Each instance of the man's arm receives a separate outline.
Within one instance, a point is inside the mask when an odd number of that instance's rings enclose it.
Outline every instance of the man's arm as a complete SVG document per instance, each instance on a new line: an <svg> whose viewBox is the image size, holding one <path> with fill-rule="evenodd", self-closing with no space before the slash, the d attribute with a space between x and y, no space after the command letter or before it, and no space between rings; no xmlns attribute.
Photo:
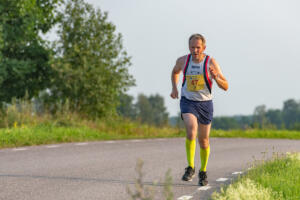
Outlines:
<svg viewBox="0 0 300 200"><path fill-rule="evenodd" d="M184 65L184 64L186 57L187 56L183 56L183 57L178 58L174 67L171 74L172 90L171 95L170 95L173 99L178 98L178 92L177 85L179 81L179 77L180 73L181 72Z"/></svg>
<svg viewBox="0 0 300 200"><path fill-rule="evenodd" d="M211 74L213 78L216 82L219 88L220 88L226 91L228 90L228 83L226 79L222 73L219 65L216 61L216 60L212 58L211 61L209 69Z"/></svg>

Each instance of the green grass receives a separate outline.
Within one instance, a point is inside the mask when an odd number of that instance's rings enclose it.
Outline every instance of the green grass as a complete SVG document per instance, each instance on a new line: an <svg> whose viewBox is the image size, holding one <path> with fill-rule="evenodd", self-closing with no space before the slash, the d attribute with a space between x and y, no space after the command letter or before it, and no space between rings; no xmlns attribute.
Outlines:
<svg viewBox="0 0 300 200"><path fill-rule="evenodd" d="M26 146L57 143L76 142L89 141L106 140L129 139L158 138L185 137L185 130L168 127L156 127L122 119L115 119L116 120L80 121L57 120L55 121L43 121L39 123L30 124L7 128L0 128L0 148L4 148ZM236 130L230 131L212 130L211 137L226 137L230 138L234 137L247 138L272 138L295 139L300 139L300 132L283 130Z"/></svg>
<svg viewBox="0 0 300 200"><path fill-rule="evenodd" d="M137 123L128 122L118 123L91 123L86 125L72 126L61 126L50 124L42 124L30 126L26 126L13 128L4 128L0 129L0 148L4 148L37 145L58 143L75 142L90 141L105 140L128 139L151 138L176 137L183 136L183 132L179 131L179 130L166 127L159 128L146 125L142 125Z"/></svg>
<svg viewBox="0 0 300 200"><path fill-rule="evenodd" d="M300 139L300 131L284 130L262 130L250 129L248 130L232 130L228 131L220 130L212 130L211 135L213 137L220 137L237 138L235 137L242 138L264 138L283 139Z"/></svg>
<svg viewBox="0 0 300 200"><path fill-rule="evenodd" d="M33 145L50 144L54 143L105 140L126 139L149 138L174 137L185 137L186 134L184 129L178 129L170 126L160 127L156 127L135 122L116 116L111 116L104 119L100 119L92 120L77 113L73 113L68 109L68 105L61 105L61 107L55 114L46 111L42 114L35 111L34 106L31 101L21 100L15 100L11 105L2 109L0 113L0 148L15 147ZM300 131L276 130L233 130L229 131L217 130L212 130L211 137L224 137L255 138L270 138L293 139L300 139Z"/></svg>
<svg viewBox="0 0 300 200"><path fill-rule="evenodd" d="M260 162L253 167L246 175L242 176L236 181L230 185L224 188L223 187L219 193L215 192L212 196L212 200L234 200L238 199L265 200L278 200L282 199L287 200L300 200L300 154L291 154L286 156L274 156L272 160L268 161L264 161Z"/></svg>

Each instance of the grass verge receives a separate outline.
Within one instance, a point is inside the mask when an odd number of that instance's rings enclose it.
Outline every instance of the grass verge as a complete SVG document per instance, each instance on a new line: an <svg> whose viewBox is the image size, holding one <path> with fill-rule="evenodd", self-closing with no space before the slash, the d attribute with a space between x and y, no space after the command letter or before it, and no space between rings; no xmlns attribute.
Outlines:
<svg viewBox="0 0 300 200"><path fill-rule="evenodd" d="M289 154L291 155L283 156L276 155L269 161L263 161L256 163L254 167L246 174L242 176L236 181L230 185L224 188L221 188L221 191L213 193L212 198L214 200L236 200L241 199L262 200L260 199L269 200L281 200L279 199L300 200L300 154Z"/></svg>
<svg viewBox="0 0 300 200"><path fill-rule="evenodd" d="M6 128L0 128L0 148L4 148L37 145L59 143L74 142L93 141L106 140L129 139L163 138L181 137L185 136L185 130L169 127L157 127L127 120L121 119L114 119L116 120L80 121L71 122L63 121L47 121L40 123L30 124ZM232 138L236 137L243 138L267 138L300 139L300 132L283 130L236 130L230 131L212 130L211 137L225 137Z"/></svg>
<svg viewBox="0 0 300 200"><path fill-rule="evenodd" d="M2 111L0 108L0 148L16 147L23 146L70 142L74 142L123 139L156 138L185 137L185 130L167 126L163 127L157 127L136 122L131 121L117 116L111 116L106 118L91 120L79 114L70 111L68 105L61 105L57 112L53 113L46 111L41 113L36 110L34 105L31 101L21 100L17 100L10 105L2 106ZM296 139L300 139L300 131L276 130L234 130L230 131L216 130L212 130L211 137L229 137L252 138L273 138Z"/></svg>
<svg viewBox="0 0 300 200"><path fill-rule="evenodd" d="M232 130L228 131L220 130L212 130L211 135L213 137L222 137L237 138L235 137L242 138L267 138L272 139L270 138L277 139L300 139L300 131L284 130L264 130L250 129L248 130Z"/></svg>
<svg viewBox="0 0 300 200"><path fill-rule="evenodd" d="M130 122L120 122L91 122L75 126L62 126L48 123L35 125L11 128L4 128L0 129L0 148L4 148L37 145L58 143L75 142L92 141L105 140L128 139L156 138L173 137L181 137L185 133L175 128L163 127L159 128L147 125L142 125L138 123Z"/></svg>

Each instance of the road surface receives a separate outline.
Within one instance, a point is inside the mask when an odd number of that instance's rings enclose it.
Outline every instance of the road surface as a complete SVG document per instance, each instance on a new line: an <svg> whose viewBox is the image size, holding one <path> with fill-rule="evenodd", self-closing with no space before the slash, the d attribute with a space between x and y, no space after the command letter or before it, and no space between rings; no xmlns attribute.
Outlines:
<svg viewBox="0 0 300 200"><path fill-rule="evenodd" d="M138 159L142 159L145 163L143 168L145 185L152 188L156 193L156 199L162 199L164 177L169 168L174 181L172 185L175 199L206 199L223 184L227 184L241 173L246 171L251 162L264 156L268 157L274 152L300 152L300 140L254 139L247 139L211 138L211 154L208 164L208 187L199 187L197 176L190 182L180 181L186 167L185 144L184 138L175 138L173 139L158 139L111 141L80 143L75 143L5 149L0 149L0 200L61 200L70 199L74 200L81 199L113 200L130 199L126 188L128 187L134 190L134 183L137 176L135 168ZM195 163L197 172L200 167L199 146L197 147Z"/></svg>

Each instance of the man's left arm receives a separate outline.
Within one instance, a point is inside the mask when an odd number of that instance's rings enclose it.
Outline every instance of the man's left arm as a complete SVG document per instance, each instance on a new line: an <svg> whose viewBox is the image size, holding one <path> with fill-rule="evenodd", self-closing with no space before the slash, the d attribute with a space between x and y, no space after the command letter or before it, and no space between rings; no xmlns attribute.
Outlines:
<svg viewBox="0 0 300 200"><path fill-rule="evenodd" d="M220 88L226 91L228 90L228 83L226 79L222 73L222 72L219 65L213 57L211 60L209 69L213 79L215 80L219 88Z"/></svg>

